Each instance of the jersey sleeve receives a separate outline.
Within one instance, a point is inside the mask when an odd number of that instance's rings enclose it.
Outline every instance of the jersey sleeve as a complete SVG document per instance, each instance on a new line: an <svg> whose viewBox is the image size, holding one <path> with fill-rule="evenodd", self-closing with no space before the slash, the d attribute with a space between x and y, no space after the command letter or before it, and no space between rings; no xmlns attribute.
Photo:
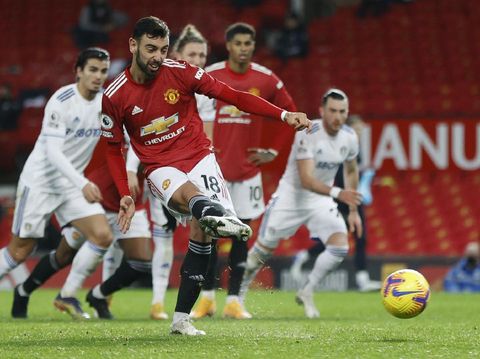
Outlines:
<svg viewBox="0 0 480 359"><path fill-rule="evenodd" d="M102 133L103 140L107 142L107 164L120 196L130 195L125 159L122 150L122 144L124 139L123 130L123 119L121 114L112 103L108 96L104 94L102 100L102 115L101 119Z"/></svg>
<svg viewBox="0 0 480 359"><path fill-rule="evenodd" d="M102 114L101 118L102 136L109 142L123 142L124 137L123 130L123 117L118 110L111 101L109 97L104 94L102 98Z"/></svg>
<svg viewBox="0 0 480 359"><path fill-rule="evenodd" d="M312 136L309 136L306 131L301 131L296 133L293 146L294 150L294 155L296 160L301 160L310 159L314 158L314 150L312 140Z"/></svg>
<svg viewBox="0 0 480 359"><path fill-rule="evenodd" d="M347 161L351 161L358 157L359 151L359 141L358 137L355 132L354 134L352 134L350 142L350 146L348 154L346 159Z"/></svg>
<svg viewBox="0 0 480 359"><path fill-rule="evenodd" d="M67 112L60 101L55 97L52 97L47 104L45 108L44 117L42 127L42 134L45 139L47 157L50 163L72 183L78 188L81 189L88 183L88 179L85 178L82 173L79 173L62 151L66 135L67 123Z"/></svg>
<svg viewBox="0 0 480 359"><path fill-rule="evenodd" d="M66 126L67 117L65 109L63 109L60 101L53 96L48 102L45 108L42 126L42 134L45 136L50 136L59 137L63 139L65 138L67 125Z"/></svg>
<svg viewBox="0 0 480 359"><path fill-rule="evenodd" d="M291 96L284 85L284 84L273 72L271 77L272 82L275 89L273 98L271 102L279 107L284 109L290 112L296 112L297 108Z"/></svg>

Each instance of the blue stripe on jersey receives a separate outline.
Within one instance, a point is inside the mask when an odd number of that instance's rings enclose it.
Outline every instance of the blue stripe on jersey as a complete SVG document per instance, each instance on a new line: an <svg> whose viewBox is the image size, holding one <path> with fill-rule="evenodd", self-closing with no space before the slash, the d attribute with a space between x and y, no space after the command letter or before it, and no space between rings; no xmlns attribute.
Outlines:
<svg viewBox="0 0 480 359"><path fill-rule="evenodd" d="M260 228L259 233L259 237L266 238L264 237L266 229L268 225L268 223L269 217L274 206L279 197L274 197L276 198L272 198L268 204L263 217Z"/></svg>
<svg viewBox="0 0 480 359"><path fill-rule="evenodd" d="M72 93L61 98L63 99L60 99L60 102L63 102L70 98L74 96L75 94L73 91Z"/></svg>
<svg viewBox="0 0 480 359"><path fill-rule="evenodd" d="M24 187L24 189L19 202L17 212L15 218L15 222L13 225L13 231L15 235L19 237L20 235L20 231L23 220L24 213L25 207L30 189L29 187Z"/></svg>
<svg viewBox="0 0 480 359"><path fill-rule="evenodd" d="M319 131L320 127L320 124L318 123L314 123L311 128L309 132L307 133L310 134L310 135L315 133Z"/></svg>
<svg viewBox="0 0 480 359"><path fill-rule="evenodd" d="M57 98L58 100L62 101L63 98L71 94L74 94L74 90L71 88L67 90L58 95Z"/></svg>

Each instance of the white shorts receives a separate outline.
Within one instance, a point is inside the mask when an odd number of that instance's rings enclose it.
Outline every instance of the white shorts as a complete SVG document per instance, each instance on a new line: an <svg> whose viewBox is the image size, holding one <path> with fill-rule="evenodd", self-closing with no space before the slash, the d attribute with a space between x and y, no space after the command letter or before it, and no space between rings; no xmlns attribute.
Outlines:
<svg viewBox="0 0 480 359"><path fill-rule="evenodd" d="M343 218L337 209L337 205L331 198L326 197L318 202L318 206L307 208L297 208L293 205L294 201L287 195L280 195L274 194L268 205L261 223L259 235L258 239L259 243L269 248L276 248L282 239L287 239L293 235L301 225L306 225L309 231L319 237L322 242L326 243L330 236L336 233L347 233L347 228Z"/></svg>
<svg viewBox="0 0 480 359"><path fill-rule="evenodd" d="M238 218L243 219L255 219L261 216L265 209L261 172L253 177L243 181L235 182L226 182L228 190L231 196Z"/></svg>
<svg viewBox="0 0 480 359"><path fill-rule="evenodd" d="M62 193L47 193L28 187L20 179L17 189L16 202L12 230L13 234L21 238L43 238L45 233L45 228L52 214L55 213L57 219L61 227L75 220L99 214L105 214L103 207L98 203L88 203L80 189L73 190Z"/></svg>
<svg viewBox="0 0 480 359"><path fill-rule="evenodd" d="M106 215L109 223L112 229L114 240L128 239L133 238L151 238L150 223L148 219L147 211L144 209L136 211L131 221L129 230L125 233L122 233L117 223L117 219L118 213L114 212L107 212Z"/></svg>
<svg viewBox="0 0 480 359"><path fill-rule="evenodd" d="M139 238L151 238L150 225L145 208L140 210L136 211L132 219L129 230L125 234L121 232L117 224L117 212L106 212L106 216L109 224L111 226L115 242L122 239ZM72 226L67 226L62 229L62 234L71 248L75 249L79 249L86 239L81 232Z"/></svg>
<svg viewBox="0 0 480 359"><path fill-rule="evenodd" d="M236 214L224 178L213 154L209 154L202 159L190 172L185 173L173 167L163 167L155 170L148 176L147 181L150 190L155 197L160 200L162 204L166 206L172 214L180 223L185 224L187 220L191 219L191 214L178 213L167 205L176 190L185 183L189 181L193 183L202 193L213 201L220 203L225 209L235 215Z"/></svg>

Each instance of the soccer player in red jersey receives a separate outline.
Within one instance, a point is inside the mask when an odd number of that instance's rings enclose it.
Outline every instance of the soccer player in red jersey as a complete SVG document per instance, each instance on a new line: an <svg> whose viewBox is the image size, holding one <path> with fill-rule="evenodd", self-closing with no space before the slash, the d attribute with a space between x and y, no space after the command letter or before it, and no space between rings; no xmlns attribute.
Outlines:
<svg viewBox="0 0 480 359"><path fill-rule="evenodd" d="M275 159L281 146L281 141L292 135L287 127L275 134L276 139L275 148L261 148L261 135L264 118L244 112L227 102L218 100L216 104L216 114L213 129L213 142L217 159L225 179L237 214L243 223L249 224L251 220L258 218L264 211L263 189L260 166ZM256 31L251 25L244 23L235 23L226 28L226 47L229 53L228 60L209 65L205 70L217 79L238 90L245 91L261 97L288 111L296 111L295 104L282 82L271 70L252 61L255 44ZM239 292L248 250L246 242L233 241L229 256L229 264L230 272L227 302L223 311L224 318L246 319L251 317L239 299ZM217 258L216 248L213 244L210 265L202 290L200 302L191 315L195 319L214 314L216 308L214 287Z"/></svg>
<svg viewBox="0 0 480 359"><path fill-rule="evenodd" d="M203 70L187 63L166 59L169 46L169 29L162 20L152 16L138 20L129 41L129 48L133 56L131 66L114 79L104 93L102 105L102 134L109 145L107 155L109 167L121 196L118 224L126 232L134 212L134 202L130 195L121 144L124 125L129 135L132 147L145 167L145 172L150 189L180 222L193 217L191 224L192 228L188 251L181 269L181 280L176 307L170 332L187 335L205 335L204 331L198 330L191 324L189 313L197 297L207 269L211 248L210 240L205 234L214 237L232 237L246 241L251 235L251 229L237 218L220 170L210 147L210 142L204 132L198 113L194 94L199 93L231 103L244 111L272 118L282 119L297 130L302 130L311 126L306 114L286 111L254 95L236 90L215 79Z"/></svg>

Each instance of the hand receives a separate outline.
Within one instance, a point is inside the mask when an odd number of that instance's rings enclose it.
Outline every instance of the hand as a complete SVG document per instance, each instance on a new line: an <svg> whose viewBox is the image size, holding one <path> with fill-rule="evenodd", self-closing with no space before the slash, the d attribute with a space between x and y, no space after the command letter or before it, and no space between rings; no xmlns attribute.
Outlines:
<svg viewBox="0 0 480 359"><path fill-rule="evenodd" d="M362 198L361 194L359 192L352 190L342 189L339 194L337 199L342 202L350 206L355 207L361 204Z"/></svg>
<svg viewBox="0 0 480 359"><path fill-rule="evenodd" d="M117 223L119 226L122 233L126 233L130 226L131 220L135 213L135 206L133 198L130 196L123 196L120 201L120 205L119 212L117 218Z"/></svg>
<svg viewBox="0 0 480 359"><path fill-rule="evenodd" d="M307 117L305 113L297 112L287 112L285 116L285 122L296 130L296 131L300 131L306 129L310 129L311 127L311 122Z"/></svg>
<svg viewBox="0 0 480 359"><path fill-rule="evenodd" d="M248 157L249 162L257 166L273 161L276 157L278 153L275 153L276 151L260 148L248 148L247 151L252 154Z"/></svg>
<svg viewBox="0 0 480 359"><path fill-rule="evenodd" d="M101 202L103 198L99 189L97 185L92 182L89 182L83 187L82 192L86 200L90 203Z"/></svg>
<svg viewBox="0 0 480 359"><path fill-rule="evenodd" d="M361 237L363 232L363 228L360 216L359 215L357 210L350 210L347 221L348 221L349 230L353 233L356 232L357 237Z"/></svg>
<svg viewBox="0 0 480 359"><path fill-rule="evenodd" d="M136 173L132 171L127 171L128 184L130 192L134 201L135 201L140 192L140 188L137 173Z"/></svg>

